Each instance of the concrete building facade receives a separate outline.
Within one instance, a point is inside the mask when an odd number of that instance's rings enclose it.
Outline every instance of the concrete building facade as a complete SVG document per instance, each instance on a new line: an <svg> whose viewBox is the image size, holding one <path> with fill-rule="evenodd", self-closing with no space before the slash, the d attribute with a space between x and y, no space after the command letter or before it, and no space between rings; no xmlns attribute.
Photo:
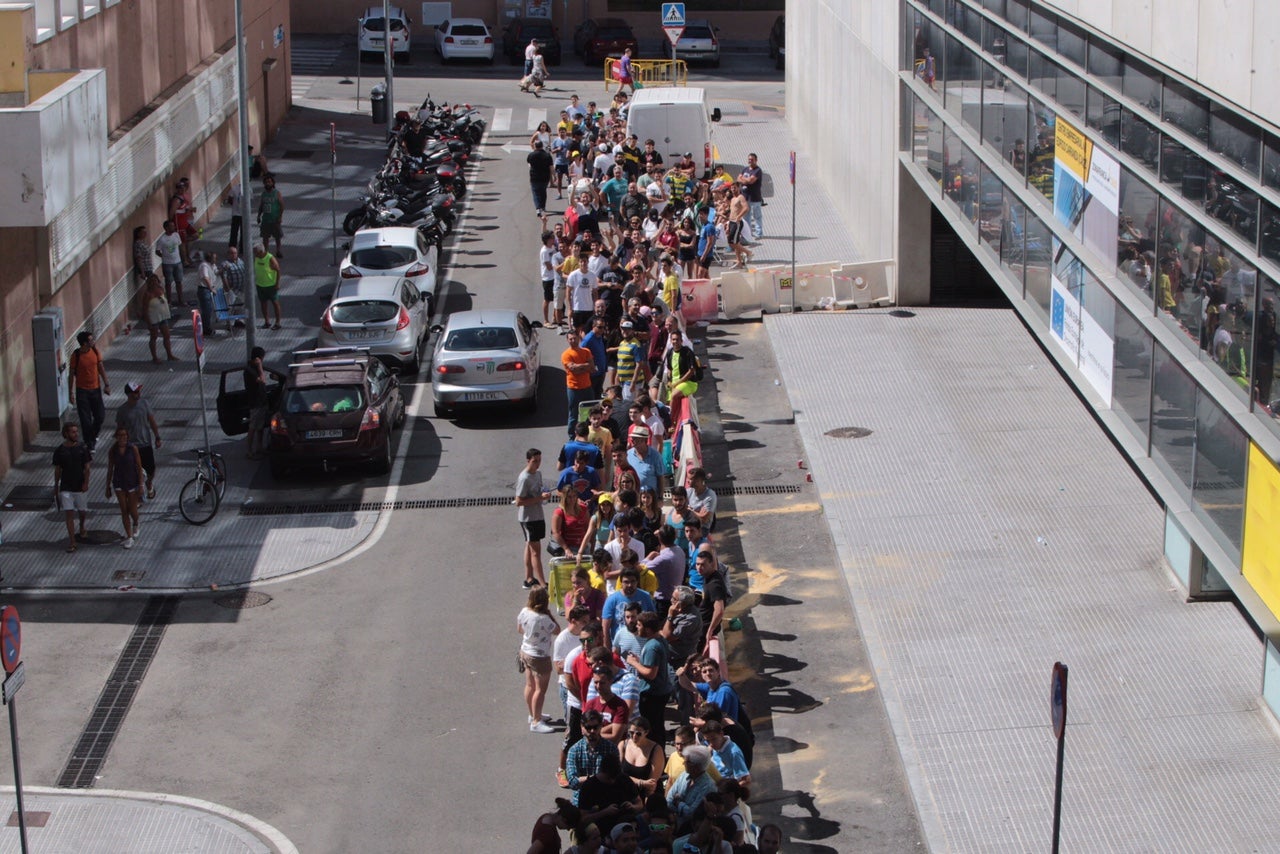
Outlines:
<svg viewBox="0 0 1280 854"><path fill-rule="evenodd" d="M895 258L898 302L924 306L1006 297L1166 508L1164 555L1190 597L1234 597L1263 637L1260 692L1274 711L1280 708L1280 382L1276 382L1276 304L1280 299L1280 58L1280 6L1267 0L1153 0L1141 3L1071 0L903 0L893 3L818 0L788 4L787 115L797 134L807 138L865 257ZM1045 448L1046 455L1070 454L1070 448Z"/></svg>
<svg viewBox="0 0 1280 854"><path fill-rule="evenodd" d="M153 238L159 234L177 178L190 177L199 221L219 206L238 163L236 54L233 4L191 4L181 0L40 0L0 4L0 137L6 140L6 165L0 172L0 367L0 474L39 431L40 413L57 418L57 400L37 393L38 362L45 357L60 362L59 394L66 405L66 362L78 331L89 328L105 343L131 323L138 282L132 272L133 227L146 224ZM250 91L250 144L262 145L290 107L288 0L244 0ZM32 318L50 310L61 312L63 334L57 352L36 350Z"/></svg>

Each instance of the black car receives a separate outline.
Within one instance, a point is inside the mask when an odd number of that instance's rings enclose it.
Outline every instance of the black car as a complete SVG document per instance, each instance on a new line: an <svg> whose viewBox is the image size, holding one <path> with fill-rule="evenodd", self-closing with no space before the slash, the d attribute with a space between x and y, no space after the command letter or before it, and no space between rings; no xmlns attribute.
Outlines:
<svg viewBox="0 0 1280 854"><path fill-rule="evenodd" d="M316 466L328 469L341 463L367 464L374 474L386 474L392 468L392 431L405 422L406 408L397 377L365 348L341 347L298 352L279 393L279 401L269 421L267 448L272 477L281 478L294 466Z"/></svg>
<svg viewBox="0 0 1280 854"><path fill-rule="evenodd" d="M785 15L779 15L775 20L771 28L768 39L769 51L770 58L774 59L776 69L783 69L785 64Z"/></svg>
<svg viewBox="0 0 1280 854"><path fill-rule="evenodd" d="M238 367L221 372L216 406L219 425L226 436L244 435L248 432L250 411L248 395L244 385L244 368ZM272 411L278 407L281 390L287 377L284 372L270 367L265 367L267 382L268 411Z"/></svg>
<svg viewBox="0 0 1280 854"><path fill-rule="evenodd" d="M573 39L574 52L583 57L584 63L593 64L602 62L605 57L620 57L628 46L632 49L633 57L638 57L639 53L638 43L630 26L625 20L613 18L587 19L576 29Z"/></svg>
<svg viewBox="0 0 1280 854"><path fill-rule="evenodd" d="M537 39L541 47L542 54L548 66L559 65L561 61L561 44L558 36L550 21L544 18L534 18L518 17L513 19L503 32L503 52L512 65L522 65L524 60L524 51L531 39Z"/></svg>

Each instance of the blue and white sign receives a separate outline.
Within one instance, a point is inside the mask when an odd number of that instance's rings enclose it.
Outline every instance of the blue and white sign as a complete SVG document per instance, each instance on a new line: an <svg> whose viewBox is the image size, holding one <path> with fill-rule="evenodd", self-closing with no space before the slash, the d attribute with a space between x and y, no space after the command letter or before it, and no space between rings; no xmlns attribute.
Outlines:
<svg viewBox="0 0 1280 854"><path fill-rule="evenodd" d="M667 27L682 27L686 24L685 9L685 4L682 2L663 2L661 8L662 26Z"/></svg>

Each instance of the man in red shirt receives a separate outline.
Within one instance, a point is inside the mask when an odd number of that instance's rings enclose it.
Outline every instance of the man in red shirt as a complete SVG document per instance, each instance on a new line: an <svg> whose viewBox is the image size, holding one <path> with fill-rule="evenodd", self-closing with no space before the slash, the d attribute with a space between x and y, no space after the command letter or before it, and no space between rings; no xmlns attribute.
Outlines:
<svg viewBox="0 0 1280 854"><path fill-rule="evenodd" d="M593 710L600 713L604 722L601 731L602 737L616 743L620 742L626 733L629 710L627 703L613 691L614 671L613 667L606 663L599 663L592 667L592 679L598 695L585 702L583 710L584 714Z"/></svg>
<svg viewBox="0 0 1280 854"><path fill-rule="evenodd" d="M571 329L566 335L568 346L561 357L562 365L565 371L568 402L568 436L572 440L578 418L580 405L591 400L593 394L591 376L595 369L593 356L590 350L581 346L581 333L576 329Z"/></svg>

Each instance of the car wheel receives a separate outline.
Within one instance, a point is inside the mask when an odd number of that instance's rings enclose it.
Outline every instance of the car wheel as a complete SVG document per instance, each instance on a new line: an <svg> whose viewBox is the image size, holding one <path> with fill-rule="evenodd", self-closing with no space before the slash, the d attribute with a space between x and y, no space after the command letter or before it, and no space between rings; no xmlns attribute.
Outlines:
<svg viewBox="0 0 1280 854"><path fill-rule="evenodd" d="M283 461L273 456L269 458L269 468L271 475L274 480L285 480L288 470Z"/></svg>
<svg viewBox="0 0 1280 854"><path fill-rule="evenodd" d="M530 398L523 402L522 407L523 411L530 413L536 413L538 408L538 401L539 391L537 386L535 385L533 393Z"/></svg>
<svg viewBox="0 0 1280 854"><path fill-rule="evenodd" d="M436 417L440 418L444 418L448 416L448 409L442 404L438 402L434 404L434 412Z"/></svg>
<svg viewBox="0 0 1280 854"><path fill-rule="evenodd" d="M383 446L378 456L373 462L372 469L375 474L386 474L390 472L392 467L391 436L389 429L383 441Z"/></svg>
<svg viewBox="0 0 1280 854"><path fill-rule="evenodd" d="M402 394L399 401L400 404L397 416L393 425L398 428L403 427L407 420L407 406Z"/></svg>
<svg viewBox="0 0 1280 854"><path fill-rule="evenodd" d="M711 63L711 67L715 68L719 68L721 64L721 61L719 57L716 57Z"/></svg>
<svg viewBox="0 0 1280 854"><path fill-rule="evenodd" d="M495 58L492 54L487 60L487 65L492 66L493 66L495 61Z"/></svg>

